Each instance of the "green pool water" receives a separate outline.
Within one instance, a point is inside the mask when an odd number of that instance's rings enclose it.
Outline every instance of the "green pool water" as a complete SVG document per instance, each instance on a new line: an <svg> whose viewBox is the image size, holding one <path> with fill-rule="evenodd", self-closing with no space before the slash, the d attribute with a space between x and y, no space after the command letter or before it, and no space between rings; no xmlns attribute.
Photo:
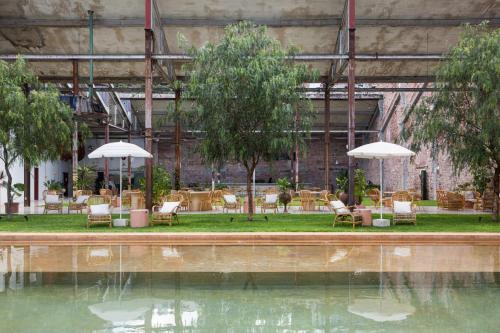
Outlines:
<svg viewBox="0 0 500 333"><path fill-rule="evenodd" d="M0 273L0 332L288 332L500 332L500 274L488 272L466 273L385 272L371 273L337 272L228 273L96 272L27 272L15 273Z"/></svg>

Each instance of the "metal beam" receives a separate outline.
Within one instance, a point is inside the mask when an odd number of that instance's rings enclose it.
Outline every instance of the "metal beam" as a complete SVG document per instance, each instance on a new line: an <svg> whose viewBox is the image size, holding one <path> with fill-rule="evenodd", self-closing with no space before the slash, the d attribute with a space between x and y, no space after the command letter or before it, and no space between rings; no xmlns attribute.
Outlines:
<svg viewBox="0 0 500 333"><path fill-rule="evenodd" d="M345 0L341 18L342 18L337 34L335 45L335 54L341 54L345 55L346 47L345 48L346 40L346 30L345 32L348 0ZM338 76L339 76L344 72L347 61L342 59L338 59L340 60L335 60L331 63L328 76L328 83L334 83Z"/></svg>
<svg viewBox="0 0 500 333"><path fill-rule="evenodd" d="M357 25L362 26L375 27L379 26L398 27L454 27L463 25L467 23L472 24L478 24L485 20L489 21L491 26L495 27L500 25L500 19L495 17L489 18L458 18L454 19L438 18L423 18L419 19L407 18L386 19L368 18L361 18L357 19ZM0 28L19 28L42 27L81 28L86 27L87 21L80 19L56 19L24 18L19 17L15 18L0 18ZM259 25L265 25L271 27L317 27L340 26L343 17L324 17L319 17L288 19L281 19L245 18ZM241 19L221 18L185 18L163 17L161 21L162 26L203 27L221 27L241 21ZM145 23L144 18L97 18L93 21L96 27L144 27Z"/></svg>
<svg viewBox="0 0 500 333"><path fill-rule="evenodd" d="M144 60L145 68L145 117L145 147L148 152L152 154L152 99L153 71L153 61L152 57L153 45L153 31L146 26L145 29L145 62ZM152 180L153 162L151 158L147 158L145 167L146 207L150 212L152 208ZM145 0L146 8L146 22L151 22L151 0Z"/></svg>
<svg viewBox="0 0 500 333"><path fill-rule="evenodd" d="M329 177L330 171L329 173L330 157L330 100L330 89L329 82L326 82L324 88L325 92L324 93L324 149L324 190L329 190L330 185Z"/></svg>
<svg viewBox="0 0 500 333"><path fill-rule="evenodd" d="M32 61L71 61L75 60L82 61L92 60L97 61L125 61L132 62L134 61L141 62L145 60L144 54L52 54L4 54L0 56L0 60L13 61L22 56L25 60ZM354 60L361 61L438 61L447 59L448 57L442 54L357 54ZM348 60L350 56L343 54L300 54L285 58L297 61L317 61ZM192 60L191 56L183 54L152 54L151 58L155 60L166 60L186 62Z"/></svg>
<svg viewBox="0 0 500 333"><path fill-rule="evenodd" d="M348 99L349 103L348 122L348 151L349 151L355 148L355 59L355 33L356 27L355 0L348 0L348 17L349 39L349 46L348 53L349 57L348 66ZM349 205L355 205L354 196L354 159L352 156L348 156L348 189Z"/></svg>

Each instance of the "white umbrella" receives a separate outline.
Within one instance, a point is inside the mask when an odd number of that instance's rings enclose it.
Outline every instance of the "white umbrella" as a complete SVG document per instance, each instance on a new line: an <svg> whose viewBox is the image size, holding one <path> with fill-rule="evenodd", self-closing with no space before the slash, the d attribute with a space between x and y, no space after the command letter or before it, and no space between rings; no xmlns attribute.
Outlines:
<svg viewBox="0 0 500 333"><path fill-rule="evenodd" d="M121 142L116 142L105 144L92 152L87 156L90 158L121 158L128 157L147 158L151 158L153 157L150 153L145 150L134 144L124 142L120 141ZM120 220L122 217L122 162L120 159Z"/></svg>
<svg viewBox="0 0 500 333"><path fill-rule="evenodd" d="M378 142L367 144L356 148L348 152L347 155L359 158L375 159L379 159L380 171L380 218L382 221L382 208L383 210L382 195L383 191L382 186L382 159L400 157L409 157L415 155L414 152L402 146L386 142L381 141Z"/></svg>

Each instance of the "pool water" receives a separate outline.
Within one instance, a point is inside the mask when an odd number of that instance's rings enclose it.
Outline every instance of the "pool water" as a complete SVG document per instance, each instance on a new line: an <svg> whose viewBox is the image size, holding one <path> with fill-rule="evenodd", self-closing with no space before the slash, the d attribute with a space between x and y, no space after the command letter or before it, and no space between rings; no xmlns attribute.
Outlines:
<svg viewBox="0 0 500 333"><path fill-rule="evenodd" d="M52 247L37 247L35 251L29 246L0 246L0 332L315 332L498 332L500 325L500 274L496 268L500 262L498 247L471 249L474 255L481 254L491 266L483 265L488 271L476 272L451 270L443 265L443 272L414 270L411 265L406 265L406 270L395 271L363 269L363 263L355 270L334 270L333 266L323 271L309 271L287 270L282 257L277 256L277 269L271 269L273 259L265 258L268 271L255 269L251 272L234 271L236 264L223 270L212 262L213 271L196 271L189 258L181 266L179 262L187 251L198 251L201 258L208 248L201 247L151 247L150 252L142 251L145 261L151 253L163 253L167 258L177 258L160 271L145 268L136 262L133 266L123 254L134 249L127 246L112 248L106 246ZM373 246L371 250L386 255L376 263L381 268L386 267L395 248L383 248ZM338 259L341 247L330 248L326 261L330 263L348 259ZM287 257L296 255L297 247L281 247L279 252ZM237 263L252 266L247 257L239 257ZM217 247L219 253L232 253L230 249ZM255 251L241 245L236 251ZM191 267L190 271L174 271L179 267ZM136 269L130 270L115 269L116 265ZM323 253L327 250L319 246L312 249ZM60 271L49 271L50 265L57 267ZM78 264L76 260L82 256L87 258ZM228 265L223 256L218 259Z"/></svg>

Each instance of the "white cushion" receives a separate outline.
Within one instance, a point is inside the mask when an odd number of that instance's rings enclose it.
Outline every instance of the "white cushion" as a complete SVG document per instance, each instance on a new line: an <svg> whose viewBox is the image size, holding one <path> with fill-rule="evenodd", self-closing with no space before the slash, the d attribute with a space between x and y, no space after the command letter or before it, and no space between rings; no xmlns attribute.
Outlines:
<svg viewBox="0 0 500 333"><path fill-rule="evenodd" d="M231 204L235 204L237 201L237 199L235 195L223 195L224 201L227 203Z"/></svg>
<svg viewBox="0 0 500 333"><path fill-rule="evenodd" d="M180 204L180 202L164 202L162 206L159 211L161 213L167 214L169 213L173 213L175 208L179 206Z"/></svg>
<svg viewBox="0 0 500 333"><path fill-rule="evenodd" d="M330 202L331 206L334 208L337 213L341 214L345 214L350 213L349 209L347 208L346 207L342 201L338 200L335 200Z"/></svg>
<svg viewBox="0 0 500 333"><path fill-rule="evenodd" d="M51 204L60 203L60 200L58 195L54 194L47 194L46 197L45 202Z"/></svg>
<svg viewBox="0 0 500 333"><path fill-rule="evenodd" d="M93 215L106 215L110 214L109 204L98 204L96 205L90 205L90 214Z"/></svg>
<svg viewBox="0 0 500 333"><path fill-rule="evenodd" d="M277 202L278 196L277 194L266 194L265 197L265 203L268 204L273 204Z"/></svg>
<svg viewBox="0 0 500 333"><path fill-rule="evenodd" d="M88 200L89 196L87 195L81 195L76 198L75 203L79 204L83 204L84 203Z"/></svg>
<svg viewBox="0 0 500 333"><path fill-rule="evenodd" d="M401 214L408 214L412 213L412 211L411 202L407 201L394 201L393 203L393 207L394 213Z"/></svg>

